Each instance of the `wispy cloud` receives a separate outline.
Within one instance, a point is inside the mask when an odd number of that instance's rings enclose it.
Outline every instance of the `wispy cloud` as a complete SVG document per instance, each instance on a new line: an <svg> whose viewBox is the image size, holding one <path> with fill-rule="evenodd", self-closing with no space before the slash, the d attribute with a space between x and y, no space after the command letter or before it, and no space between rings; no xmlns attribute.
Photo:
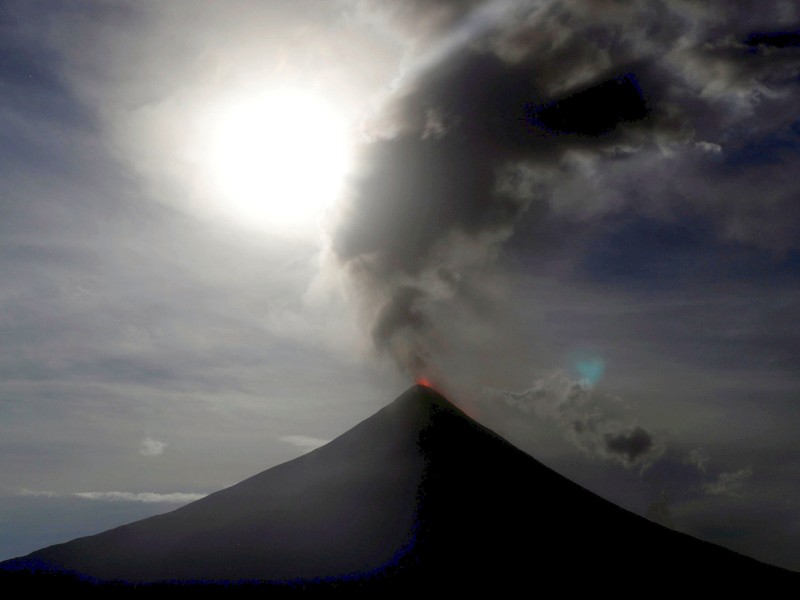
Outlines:
<svg viewBox="0 0 800 600"><path fill-rule="evenodd" d="M549 377L535 381L532 387L520 393L496 390L486 390L487 397L499 397L508 404L526 413L533 413L538 417L554 421L561 429L566 439L591 456L613 460L627 467L638 466L645 469L663 454L665 447L664 442L646 429L624 418L618 413L625 404L618 398L598 391L586 380L573 380L562 372L556 372Z"/></svg>
<svg viewBox="0 0 800 600"><path fill-rule="evenodd" d="M21 496L36 497L49 497L47 498L55 497L59 495L57 492L45 490L38 490L22 489L18 491L17 495Z"/></svg>
<svg viewBox="0 0 800 600"><path fill-rule="evenodd" d="M153 503L187 503L204 498L208 494L202 493L168 492L170 493L106 491L61 493L53 491L22 489L17 492L17 495L22 496L55 498L66 497L75 497L95 501Z"/></svg>
<svg viewBox="0 0 800 600"><path fill-rule="evenodd" d="M688 459L687 458L688 463L694 465L697 469L703 473L706 473L707 465L711 458L709 453L703 448L695 448L689 452Z"/></svg>
<svg viewBox="0 0 800 600"><path fill-rule="evenodd" d="M721 472L714 481L704 485L705 491L711 495L722 495L735 496L739 495L746 481L752 476L753 472L750 466L731 472Z"/></svg>
<svg viewBox="0 0 800 600"><path fill-rule="evenodd" d="M281 437L280 441L290 444L306 452L313 450L329 442L331 440L327 440L303 435L290 435Z"/></svg>
<svg viewBox="0 0 800 600"><path fill-rule="evenodd" d="M208 494L188 493L177 492L171 493L139 492L138 493L114 491L107 491L105 492L77 492L72 494L73 496L96 501L158 503L186 503L201 499Z"/></svg>
<svg viewBox="0 0 800 600"><path fill-rule="evenodd" d="M156 440L148 436L142 440L139 452L142 456L151 457L155 457L163 454L167 444L166 442Z"/></svg>

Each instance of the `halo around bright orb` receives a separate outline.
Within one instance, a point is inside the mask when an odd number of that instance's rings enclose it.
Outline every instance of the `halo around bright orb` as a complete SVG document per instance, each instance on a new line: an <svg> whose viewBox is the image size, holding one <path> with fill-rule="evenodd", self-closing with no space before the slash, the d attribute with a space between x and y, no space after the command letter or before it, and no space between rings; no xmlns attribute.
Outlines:
<svg viewBox="0 0 800 600"><path fill-rule="evenodd" d="M346 123L324 99L311 94L294 91L281 90L266 92L231 104L220 111L214 121L211 140L210 175L218 197L225 203L223 210L231 217L256 227L280 233L295 233L312 229L325 208L339 195L350 161L350 142Z"/></svg>

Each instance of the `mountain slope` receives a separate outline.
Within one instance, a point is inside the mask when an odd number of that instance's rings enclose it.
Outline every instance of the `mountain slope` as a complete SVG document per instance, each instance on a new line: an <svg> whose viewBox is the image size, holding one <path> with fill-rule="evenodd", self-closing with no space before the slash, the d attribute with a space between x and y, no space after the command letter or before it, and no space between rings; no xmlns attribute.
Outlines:
<svg viewBox="0 0 800 600"><path fill-rule="evenodd" d="M41 550L3 565L18 568L36 564L85 574L102 580L149 581L205 581L346 579L410 590L422 585L450 589L523 589L531 583L562 583L576 590L646 581L675 589L691 584L717 590L767 585L784 579L797 584L798 576L664 528L617 507L554 472L471 419L430 388L416 385L388 406L327 445L172 512Z"/></svg>

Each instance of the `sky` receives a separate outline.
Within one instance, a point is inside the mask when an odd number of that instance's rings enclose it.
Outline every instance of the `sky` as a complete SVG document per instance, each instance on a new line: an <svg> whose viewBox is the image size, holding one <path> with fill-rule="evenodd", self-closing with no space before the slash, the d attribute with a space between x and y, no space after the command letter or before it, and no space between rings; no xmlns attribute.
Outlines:
<svg viewBox="0 0 800 600"><path fill-rule="evenodd" d="M794 175L800 167L800 9L794 1L501 0L155 1L7 1L0 9L0 560L178 507L326 443L383 407L419 379L428 380L472 416L559 472L639 515L774 564L800 571L800 369L800 181Z"/></svg>

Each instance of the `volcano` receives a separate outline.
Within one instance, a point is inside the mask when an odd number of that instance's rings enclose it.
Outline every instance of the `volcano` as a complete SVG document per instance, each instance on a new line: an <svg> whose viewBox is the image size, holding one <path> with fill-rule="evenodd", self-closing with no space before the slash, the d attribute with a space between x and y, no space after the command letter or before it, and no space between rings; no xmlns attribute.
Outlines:
<svg viewBox="0 0 800 600"><path fill-rule="evenodd" d="M1 564L7 576L68 574L84 582L122 582L144 588L156 582L185 585L267 585L306 589L428 590L530 592L556 586L566 593L603 589L635 592L642 583L660 590L764 590L774 585L800 583L800 574L769 566L723 548L668 529L618 507L561 476L473 420L431 388L418 384L369 418L325 446L171 512L41 550Z"/></svg>

